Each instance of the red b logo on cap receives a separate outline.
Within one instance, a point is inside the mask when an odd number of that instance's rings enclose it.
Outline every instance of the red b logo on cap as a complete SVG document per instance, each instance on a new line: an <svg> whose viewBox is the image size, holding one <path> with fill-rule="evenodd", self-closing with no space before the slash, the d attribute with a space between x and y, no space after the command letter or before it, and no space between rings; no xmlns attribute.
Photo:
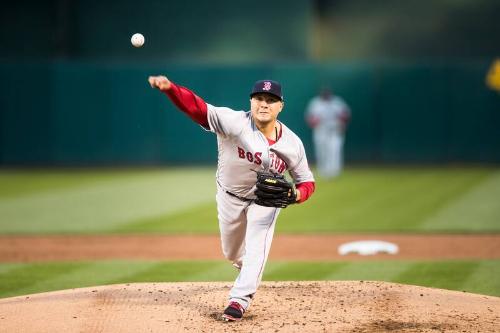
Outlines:
<svg viewBox="0 0 500 333"><path fill-rule="evenodd" d="M268 91L271 89L271 82L265 81L267 82L264 82L263 90Z"/></svg>

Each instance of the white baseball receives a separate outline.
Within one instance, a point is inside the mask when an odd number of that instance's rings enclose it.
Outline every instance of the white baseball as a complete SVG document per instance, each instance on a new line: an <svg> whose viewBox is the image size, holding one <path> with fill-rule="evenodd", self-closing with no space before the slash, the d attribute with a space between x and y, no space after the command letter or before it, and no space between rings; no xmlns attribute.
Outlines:
<svg viewBox="0 0 500 333"><path fill-rule="evenodd" d="M131 38L131 42L133 46L137 47L141 47L144 43L145 39L143 35L139 33L135 33Z"/></svg>

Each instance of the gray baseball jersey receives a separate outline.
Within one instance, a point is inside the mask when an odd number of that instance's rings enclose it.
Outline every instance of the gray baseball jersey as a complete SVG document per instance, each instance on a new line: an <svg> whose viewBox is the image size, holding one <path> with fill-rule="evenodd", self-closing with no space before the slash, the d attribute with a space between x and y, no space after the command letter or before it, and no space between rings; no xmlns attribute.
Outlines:
<svg viewBox="0 0 500 333"><path fill-rule="evenodd" d="M341 118L344 113L349 112L347 105L343 99L337 96L335 96L328 100L325 100L318 96L312 99L307 108L307 115L315 117L319 120L318 124L315 130L324 131L341 131L343 123L342 124Z"/></svg>
<svg viewBox="0 0 500 333"><path fill-rule="evenodd" d="M313 130L313 139L315 147L316 158L318 171L321 176L325 178L331 178L337 176L341 172L343 164L343 148L344 138L345 120L348 116L350 112L348 107L344 100L337 96L331 96L333 98L326 100L318 96L311 100L306 111L308 117L312 117L316 119L317 125Z"/></svg>
<svg viewBox="0 0 500 333"><path fill-rule="evenodd" d="M269 145L267 139L257 128L252 118L251 112L236 111L226 107L218 107L208 104L207 118L211 131L217 134L218 146L218 166L216 178L219 184L223 189L241 197L253 199L256 180L256 170L267 170L281 174L288 170L295 183L314 182L313 175L309 168L303 144L296 134L281 122L281 136L275 144Z"/></svg>
<svg viewBox="0 0 500 333"><path fill-rule="evenodd" d="M225 107L217 107L208 104L207 116L210 131L217 134L219 156L217 174L218 191L216 196L222 249L225 257L241 268L240 272L230 292L229 298L247 309L262 278L263 271L271 246L276 220L280 212L280 208L260 206L250 200L243 200L240 198L255 199L256 170L266 170L283 174L287 169L296 183L313 182L314 178L308 166L307 160L302 142L290 129L281 123L281 136L275 144L271 145L262 133L256 128L251 112L236 111Z"/></svg>

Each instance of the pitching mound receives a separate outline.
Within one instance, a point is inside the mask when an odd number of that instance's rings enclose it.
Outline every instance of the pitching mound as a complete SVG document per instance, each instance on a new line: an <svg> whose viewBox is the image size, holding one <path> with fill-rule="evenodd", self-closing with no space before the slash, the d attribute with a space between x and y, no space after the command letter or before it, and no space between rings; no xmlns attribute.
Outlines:
<svg viewBox="0 0 500 333"><path fill-rule="evenodd" d="M220 314L226 304L230 283L150 283L103 286L37 294L12 298L0 299L0 332L176 332L181 331L208 332L391 332L498 332L500 325L500 298L467 293L379 282L343 281L339 282L264 282L260 288L254 303L242 322L228 323L220 321Z"/></svg>

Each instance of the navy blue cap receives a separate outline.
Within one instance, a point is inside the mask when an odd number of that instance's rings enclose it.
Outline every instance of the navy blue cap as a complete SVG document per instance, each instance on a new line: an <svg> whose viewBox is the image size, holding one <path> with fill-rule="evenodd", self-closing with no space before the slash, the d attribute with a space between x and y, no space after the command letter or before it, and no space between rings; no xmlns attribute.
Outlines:
<svg viewBox="0 0 500 333"><path fill-rule="evenodd" d="M271 80L260 80L256 82L255 83L251 92L250 96L251 98L254 94L261 93L268 93L273 95L277 97L281 100L283 100L283 96L282 92L281 85L279 82Z"/></svg>

